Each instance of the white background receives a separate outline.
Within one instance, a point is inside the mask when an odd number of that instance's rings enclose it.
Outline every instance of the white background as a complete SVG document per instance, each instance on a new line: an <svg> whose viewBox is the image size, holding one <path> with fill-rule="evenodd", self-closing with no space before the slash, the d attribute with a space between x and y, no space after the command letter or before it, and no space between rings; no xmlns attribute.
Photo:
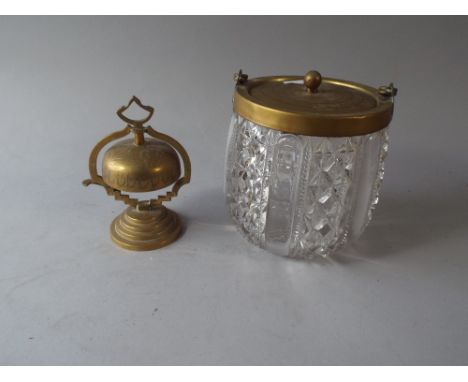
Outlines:
<svg viewBox="0 0 468 382"><path fill-rule="evenodd" d="M1 211L0 228L0 364L466 364L468 359L468 174L466 107L468 36L466 18L364 17L142 17L0 18ZM316 68L325 76L344 78L376 86L393 81L399 89L391 132L391 144L381 202L371 225L358 243L326 262L301 262L280 258L251 246L237 233L226 217L222 191L224 154L233 88L232 74L240 68L252 76L279 74L301 74ZM183 216L187 230L181 239L165 249L146 253L130 253L113 246L108 235L109 223L124 208L97 187L83 188L79 182L87 177L88 152L100 138L123 126L114 112L134 94L157 109L151 125L181 141L192 158L193 180L170 205Z"/></svg>

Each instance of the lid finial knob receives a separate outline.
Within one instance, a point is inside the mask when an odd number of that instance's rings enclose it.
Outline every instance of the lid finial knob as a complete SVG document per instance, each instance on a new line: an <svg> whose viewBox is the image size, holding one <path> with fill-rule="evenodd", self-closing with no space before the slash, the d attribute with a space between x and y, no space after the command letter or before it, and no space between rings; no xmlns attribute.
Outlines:
<svg viewBox="0 0 468 382"><path fill-rule="evenodd" d="M307 72L304 77L304 84L307 89L307 91L314 93L316 93L322 81L322 77L320 73L317 71L314 70Z"/></svg>

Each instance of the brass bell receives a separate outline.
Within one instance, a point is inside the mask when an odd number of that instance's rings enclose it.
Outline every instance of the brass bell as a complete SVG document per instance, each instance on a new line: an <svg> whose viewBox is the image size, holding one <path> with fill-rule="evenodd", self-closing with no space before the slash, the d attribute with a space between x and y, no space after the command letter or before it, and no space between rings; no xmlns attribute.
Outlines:
<svg viewBox="0 0 468 382"><path fill-rule="evenodd" d="M168 245L179 237L181 230L181 223L176 213L161 204L175 197L182 186L190 182L191 172L191 165L189 157L183 146L171 137L155 130L150 126L143 125L151 119L154 112L154 108L142 104L140 100L134 96L126 106L122 106L116 113L127 124L124 129L114 132L97 143L90 155L89 162L89 170L91 178L82 182L86 186L93 184L103 186L109 195L124 202L129 207L111 223L111 238L118 245L126 249L140 251L156 249ZM172 189L165 194L149 200L140 201L122 192L147 192L160 190L172 185ZM124 113L134 103L149 113L145 118L138 120L129 119ZM102 162L102 176L97 173L97 159L100 152L109 143L124 137L133 132L133 139L122 140L112 146L105 152ZM184 173L182 177L179 154L183 161ZM145 139L145 134L151 136Z"/></svg>

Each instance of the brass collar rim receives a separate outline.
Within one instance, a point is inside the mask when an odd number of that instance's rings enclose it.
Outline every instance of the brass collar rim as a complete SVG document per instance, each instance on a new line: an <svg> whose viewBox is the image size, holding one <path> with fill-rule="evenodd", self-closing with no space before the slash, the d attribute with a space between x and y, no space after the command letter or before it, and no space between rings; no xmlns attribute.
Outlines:
<svg viewBox="0 0 468 382"><path fill-rule="evenodd" d="M272 107L263 104L250 94L250 88L262 82L274 81L278 82L293 81L299 81L304 78L300 76L271 76L251 79L245 82L237 84L233 100L233 108L235 113L259 125L276 130L299 135L329 137L343 137L369 134L381 130L390 124L393 114L393 97L385 97L379 94L377 89L358 83L330 78L323 78L321 82L339 86L344 86L364 93L375 99L376 107L362 112L329 114L309 112L295 112Z"/></svg>

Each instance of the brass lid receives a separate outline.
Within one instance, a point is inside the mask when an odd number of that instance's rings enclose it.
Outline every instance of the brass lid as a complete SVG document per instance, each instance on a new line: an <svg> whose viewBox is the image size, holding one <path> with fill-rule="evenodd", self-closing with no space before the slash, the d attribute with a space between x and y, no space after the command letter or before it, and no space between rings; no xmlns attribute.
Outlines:
<svg viewBox="0 0 468 382"><path fill-rule="evenodd" d="M241 71L234 77L237 82L234 97L234 111L243 117L257 124L284 132L303 135L336 137L362 135L371 133L387 127L392 119L393 109L393 99L397 90L393 85L383 86L378 89L353 82L329 78L323 78L317 71L310 71L304 76L273 76L250 79Z"/></svg>

